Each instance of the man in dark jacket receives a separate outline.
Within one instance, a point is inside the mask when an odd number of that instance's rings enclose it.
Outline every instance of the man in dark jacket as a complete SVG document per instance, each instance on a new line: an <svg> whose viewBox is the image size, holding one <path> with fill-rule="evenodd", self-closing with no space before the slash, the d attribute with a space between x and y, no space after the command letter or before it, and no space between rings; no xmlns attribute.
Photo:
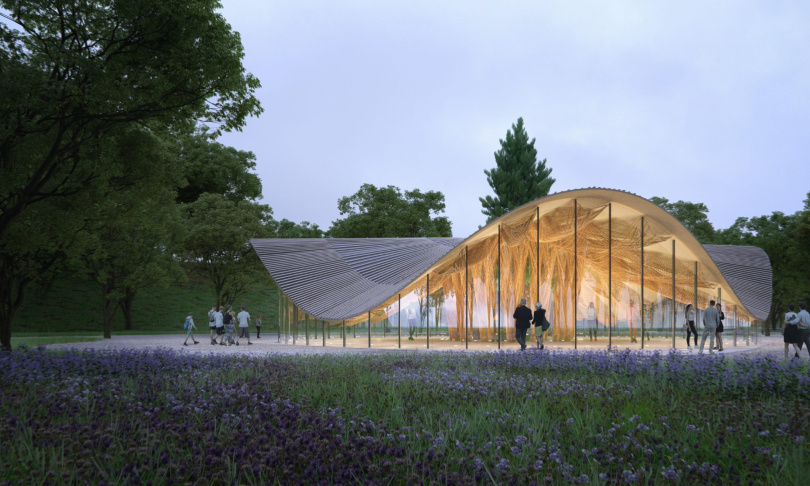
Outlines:
<svg viewBox="0 0 810 486"><path fill-rule="evenodd" d="M520 305L514 312L513 317L515 319L516 339L521 346L521 350L526 350L526 340L527 330L531 327L532 314L531 310L526 307L526 299L523 298Z"/></svg>

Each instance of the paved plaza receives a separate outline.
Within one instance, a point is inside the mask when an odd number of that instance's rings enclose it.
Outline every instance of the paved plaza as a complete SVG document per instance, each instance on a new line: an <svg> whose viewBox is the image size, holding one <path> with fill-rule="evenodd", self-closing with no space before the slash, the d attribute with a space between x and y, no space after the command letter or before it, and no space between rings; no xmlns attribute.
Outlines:
<svg viewBox="0 0 810 486"><path fill-rule="evenodd" d="M251 338L252 346L242 339L240 346L211 345L207 335L196 335L200 344L184 346L185 333L177 335L136 335L114 336L110 339L92 342L78 343L50 344L47 349L81 349L104 350L129 349L172 349L180 352L200 354L222 354L260 356L277 355L315 355L338 354L401 353L446 351L464 351L464 343L456 341L431 340L431 347L428 351L424 345L409 345L407 340L403 339L403 349L396 349L397 343L395 338L388 341L375 341L371 344L378 347L367 348L367 342L359 339L351 339L347 341L347 347L342 347L342 341L334 338L327 340L327 346L323 346L323 340L310 339L310 346L306 345L303 339L294 344L280 342L276 334L265 335L260 339ZM727 341L723 355L732 356L758 357L765 356L780 360L784 358L784 348L781 335L777 333L770 336L759 336L748 345L740 341L736 347L732 343ZM607 342L578 341L578 349L583 351L606 350ZM470 343L470 351L491 352L497 351L497 343ZM574 345L570 342L560 343L551 342L546 344L545 350L557 351L572 350ZM668 353L671 349L661 342L654 341L641 352L651 352L657 350ZM517 351L519 345L511 343L501 343L501 349L507 351ZM808 353L804 349L800 358L807 361ZM697 354L696 350L690 351L678 349L681 353ZM628 348L620 343L613 348L621 350ZM638 344L633 344L633 349L637 349Z"/></svg>

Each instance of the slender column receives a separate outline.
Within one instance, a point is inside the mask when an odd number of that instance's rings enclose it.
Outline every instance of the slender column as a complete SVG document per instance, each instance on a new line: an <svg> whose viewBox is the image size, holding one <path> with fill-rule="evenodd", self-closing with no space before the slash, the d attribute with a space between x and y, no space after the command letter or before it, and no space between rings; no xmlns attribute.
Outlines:
<svg viewBox="0 0 810 486"><path fill-rule="evenodd" d="M677 310L676 309L676 243L673 237L672 246L672 307L673 311L672 332L672 348L675 349L676 345L675 341L676 323Z"/></svg>
<svg viewBox="0 0 810 486"><path fill-rule="evenodd" d="M574 349L577 350L577 314L578 292L577 279L578 267L578 223L577 204L577 200L573 199L574 209L574 275L573 279L574 295L573 315L574 341Z"/></svg>
<svg viewBox="0 0 810 486"><path fill-rule="evenodd" d="M501 225L498 225L498 279L496 283L495 292L495 297L498 301L498 316L497 320L495 324L498 328L496 332L498 333L498 349L501 349Z"/></svg>
<svg viewBox="0 0 810 486"><path fill-rule="evenodd" d="M345 320L343 320L342 323L342 329L343 345L344 349L346 346L346 327Z"/></svg>
<svg viewBox="0 0 810 486"><path fill-rule="evenodd" d="M609 203L608 208L609 219L608 224L609 235L608 246L608 302L609 311L608 318L609 340L608 350L612 349L612 330L613 326L612 317L613 317L612 310L612 203Z"/></svg>
<svg viewBox="0 0 810 486"><path fill-rule="evenodd" d="M641 220L640 234L641 238L640 248L641 262L640 283L641 281L640 292L640 300L639 305L641 340L641 349L644 349L645 325L645 314L644 287L644 218L642 215Z"/></svg>
<svg viewBox="0 0 810 486"><path fill-rule="evenodd" d="M431 348L430 347L430 289L429 272L426 279L426 308L425 306L426 314L426 327L427 345L427 349Z"/></svg>
<svg viewBox="0 0 810 486"><path fill-rule="evenodd" d="M371 348L371 311L368 311L368 347Z"/></svg>
<svg viewBox="0 0 810 486"><path fill-rule="evenodd" d="M293 305L293 326L292 326L294 330L293 339L293 345L297 345L298 317L298 309L296 305Z"/></svg>
<svg viewBox="0 0 810 486"><path fill-rule="evenodd" d="M695 330L697 330L698 324L698 280L698 263L696 260L694 263L694 302L693 307L695 318Z"/></svg>
<svg viewBox="0 0 810 486"><path fill-rule="evenodd" d="M305 324L306 342L307 347L309 344L309 318L308 314L305 314Z"/></svg>
<svg viewBox="0 0 810 486"><path fill-rule="evenodd" d="M734 331L733 346L737 348L737 342L738 324L739 322L737 312L737 307L735 303L734 308Z"/></svg>
<svg viewBox="0 0 810 486"><path fill-rule="evenodd" d="M278 338L277 342L280 343L281 329L281 318L282 314L281 293L280 288L278 288L278 305L277 309L278 317Z"/></svg>
<svg viewBox="0 0 810 486"><path fill-rule="evenodd" d="M468 246L465 246L465 281L464 304L464 313L465 349L468 349L469 319L469 293L468 270Z"/></svg>
<svg viewBox="0 0 810 486"><path fill-rule="evenodd" d="M322 326L322 346L325 347L326 347L326 322L325 320L321 320Z"/></svg>
<svg viewBox="0 0 810 486"><path fill-rule="evenodd" d="M536 298L536 302L540 302L540 255L539 251L540 241L540 227L539 204L536 208L536 275L537 289ZM535 335L535 339L537 339L537 328L536 324L534 329ZM543 332L541 324L540 329L541 337ZM534 310L534 305L530 307Z"/></svg>
<svg viewBox="0 0 810 486"><path fill-rule="evenodd" d="M314 337L316 341L318 338L318 333L317 320L315 320L314 323Z"/></svg>
<svg viewBox="0 0 810 486"><path fill-rule="evenodd" d="M402 293L398 294L398 348L401 348L401 294Z"/></svg>

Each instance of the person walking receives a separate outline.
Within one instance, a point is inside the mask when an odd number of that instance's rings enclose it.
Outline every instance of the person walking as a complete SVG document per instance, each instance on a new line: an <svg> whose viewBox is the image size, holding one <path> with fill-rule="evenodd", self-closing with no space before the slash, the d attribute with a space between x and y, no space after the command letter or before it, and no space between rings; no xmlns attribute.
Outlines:
<svg viewBox="0 0 810 486"><path fill-rule="evenodd" d="M715 305L718 312L719 318L719 324L715 333L717 341L717 345L713 348L718 350L719 352L723 352L723 347L722 334L724 330L723 322L725 317L720 303L719 302Z"/></svg>
<svg viewBox="0 0 810 486"><path fill-rule="evenodd" d="M801 332L798 327L799 317L794 311L795 307L793 304L789 304L789 312L786 313L782 330L783 335L785 360L787 359L790 345L792 344L795 352L794 358L800 358L800 353L802 346Z"/></svg>
<svg viewBox="0 0 810 486"><path fill-rule="evenodd" d="M215 321L216 332L220 339L219 343L217 343L216 338L210 343L213 345L219 344L220 345L225 345L224 340L224 317L223 313L224 309L224 306L220 306L218 310L214 313Z"/></svg>
<svg viewBox="0 0 810 486"><path fill-rule="evenodd" d="M700 344L699 353L702 354L707 337L710 338L709 353L714 354L713 349L716 330L719 325L719 314L715 306L715 301L711 300L709 306L704 310L703 323L704 327Z"/></svg>
<svg viewBox="0 0 810 486"><path fill-rule="evenodd" d="M226 335L224 339L227 343L228 347L234 343L235 324L234 326L234 315L229 304L226 311L223 315L223 320L224 328Z"/></svg>
<svg viewBox="0 0 810 486"><path fill-rule="evenodd" d="M810 313L807 312L805 303L800 301L799 305L800 311L797 316L798 320L797 326L800 332L800 339L810 355Z"/></svg>
<svg viewBox="0 0 810 486"><path fill-rule="evenodd" d="M257 331L257 339L260 339L261 322L261 318L262 318L261 314L258 314L256 320L255 319L255 324Z"/></svg>
<svg viewBox="0 0 810 486"><path fill-rule="evenodd" d="M249 327L250 317L249 313L245 311L245 307L241 305L239 312L236 317L239 327L236 341L236 345L239 346L239 339L243 337L248 340L248 345L252 345L249 335Z"/></svg>
<svg viewBox="0 0 810 486"><path fill-rule="evenodd" d="M686 338L688 350L691 352L692 348L689 344L690 340L690 335L694 335L694 343L696 348L698 344L697 340L698 338L698 334L695 325L695 312L692 304L687 304L684 314L684 328L686 332Z"/></svg>
<svg viewBox="0 0 810 486"><path fill-rule="evenodd" d="M189 312L184 324L184 329L186 330L187 334L186 338L183 344L184 346L188 346L187 342L190 336L195 345L199 343L194 337L192 333L193 329L197 329L193 321L193 313Z"/></svg>
<svg viewBox="0 0 810 486"><path fill-rule="evenodd" d="M535 326L535 335L537 343L537 348L541 350L544 349L544 345L543 340L544 334L547 329L545 326L546 318L546 309L542 308L542 304L539 301L535 303L535 310L533 314L532 324Z"/></svg>
<svg viewBox="0 0 810 486"><path fill-rule="evenodd" d="M526 306L527 299L523 298L513 314L513 318L515 319L515 337L521 347L521 351L526 350L526 337L528 329L531 327L532 313Z"/></svg>
<svg viewBox="0 0 810 486"><path fill-rule="evenodd" d="M409 336L408 340L414 340L414 334L416 331L416 318L415 311L410 307L407 312L407 318L409 329Z"/></svg>
<svg viewBox="0 0 810 486"><path fill-rule="evenodd" d="M215 315L217 307L214 304L208 312L208 316L210 335L211 343L212 345L216 344L216 322Z"/></svg>
<svg viewBox="0 0 810 486"><path fill-rule="evenodd" d="M598 341L598 328L597 313L593 302L589 302L589 306L586 310L586 328L588 332L590 342L591 341Z"/></svg>

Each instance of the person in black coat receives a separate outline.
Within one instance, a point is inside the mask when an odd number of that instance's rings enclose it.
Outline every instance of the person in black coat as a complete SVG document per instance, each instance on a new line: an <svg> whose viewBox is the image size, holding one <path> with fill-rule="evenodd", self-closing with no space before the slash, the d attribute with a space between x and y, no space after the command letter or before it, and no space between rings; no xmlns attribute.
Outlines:
<svg viewBox="0 0 810 486"><path fill-rule="evenodd" d="M543 338L544 332L543 327L543 323L545 319L546 310L542 306L541 302L535 302L535 309L532 322L535 326L535 334L537 342L538 349L544 349Z"/></svg>
<svg viewBox="0 0 810 486"><path fill-rule="evenodd" d="M528 329L531 327L532 312L526 306L527 299L523 298L520 305L514 312L513 317L515 319L516 339L521 346L522 351L526 349L526 337Z"/></svg>

